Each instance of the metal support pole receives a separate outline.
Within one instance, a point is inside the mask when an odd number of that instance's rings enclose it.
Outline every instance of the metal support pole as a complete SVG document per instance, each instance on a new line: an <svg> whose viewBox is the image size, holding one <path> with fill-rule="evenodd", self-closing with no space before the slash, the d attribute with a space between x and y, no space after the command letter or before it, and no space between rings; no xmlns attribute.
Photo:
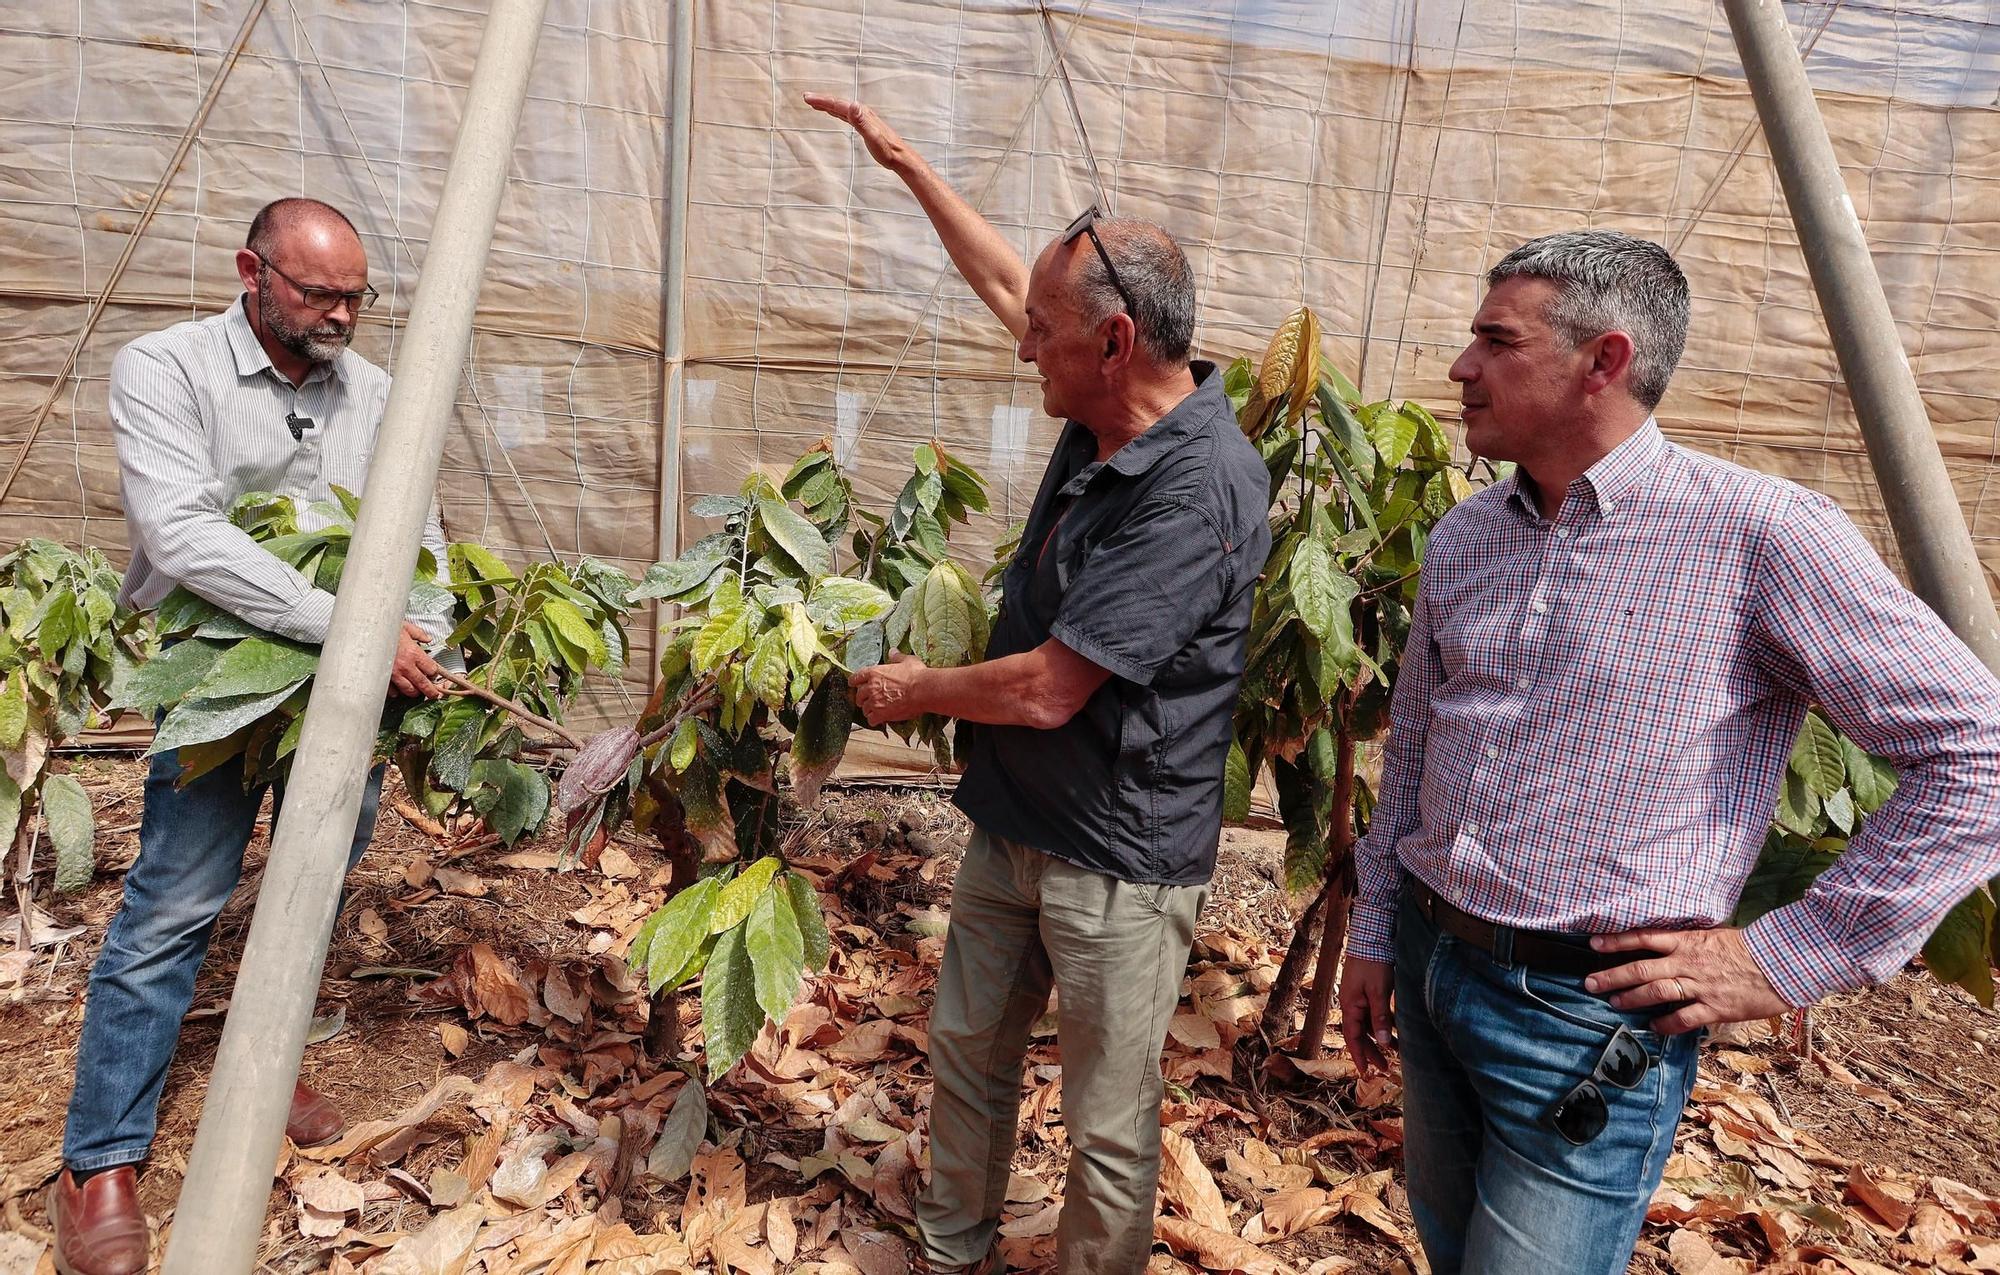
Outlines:
<svg viewBox="0 0 2000 1275"><path fill-rule="evenodd" d="M433 499L438 468L544 12L545 0L493 0L388 401L359 519L320 664L177 1211L163 1270L166 1275L234 1275L252 1270L277 1156L324 960L427 510Z"/></svg>
<svg viewBox="0 0 2000 1275"><path fill-rule="evenodd" d="M2000 674L2000 624L1956 494L1948 474L1780 0L1722 0L1855 411L1883 500L1912 587L1989 668Z"/></svg>
<svg viewBox="0 0 2000 1275"><path fill-rule="evenodd" d="M672 72L667 169L665 176L666 209L663 239L662 326L663 398L658 477L657 559L670 560L679 554L679 518L681 514L681 436L685 375L685 311L684 304L693 96L695 0L672 0L671 50Z"/></svg>

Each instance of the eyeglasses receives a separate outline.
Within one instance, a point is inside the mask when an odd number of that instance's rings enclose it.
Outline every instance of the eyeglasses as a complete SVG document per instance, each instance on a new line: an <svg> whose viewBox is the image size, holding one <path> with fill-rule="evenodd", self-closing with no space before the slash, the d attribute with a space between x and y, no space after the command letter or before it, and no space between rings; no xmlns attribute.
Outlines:
<svg viewBox="0 0 2000 1275"><path fill-rule="evenodd" d="M330 311L344 302L355 312L365 311L373 305L380 295L370 286L357 291L343 291L326 287L303 284L278 268L267 258L259 255L261 265L283 279L298 291L305 307L324 313Z"/></svg>
<svg viewBox="0 0 2000 1275"><path fill-rule="evenodd" d="M1600 1085L1608 1084L1627 1091L1634 1089L1644 1078L1650 1066L1650 1054L1629 1029L1621 1024L1612 1035L1590 1076L1575 1086L1548 1113L1544 1121L1573 1145L1586 1145L1601 1134L1608 1124L1608 1102Z"/></svg>
<svg viewBox="0 0 2000 1275"><path fill-rule="evenodd" d="M1074 242L1079 236L1087 234L1103 264L1113 286L1123 301L1126 313L1136 321L1136 305L1130 293L1126 290L1110 257L1094 227L1103 216L1098 207L1094 203L1070 223L1060 241L1066 246Z"/></svg>

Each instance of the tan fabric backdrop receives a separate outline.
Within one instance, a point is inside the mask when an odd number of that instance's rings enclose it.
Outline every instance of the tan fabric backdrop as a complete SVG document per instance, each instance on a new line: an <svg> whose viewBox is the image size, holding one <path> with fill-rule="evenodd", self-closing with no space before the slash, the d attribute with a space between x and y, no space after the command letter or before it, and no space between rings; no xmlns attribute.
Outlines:
<svg viewBox="0 0 2000 1275"><path fill-rule="evenodd" d="M704 0L697 4L681 493L660 493L662 252L671 14L664 0L552 0L441 481L449 528L511 553L592 553L638 570L667 538L705 530L675 506L832 436L870 497L892 496L916 442L934 436L989 475L997 514L970 537L980 551L1026 510L1053 430L1000 329L951 272L910 197L835 124L799 102L812 89L872 100L1029 255L1091 198L1034 6L985 0ZM1695 333L1661 419L1680 440L1829 491L1894 559L1855 426L1719 7L1699 0L1066 0L1055 8L1086 126L1119 211L1159 219L1187 243L1202 286L1199 344L1216 358L1257 351L1271 325L1302 300L1322 313L1330 352L1373 395L1414 398L1453 418L1448 368L1490 263L1521 238L1564 227L1615 225L1673 245L1696 289ZM38 533L122 550L124 536L104 406L109 358L136 333L220 308L234 295L229 256L262 201L299 192L339 203L363 229L382 302L364 330L362 352L391 366L484 19L480 0L272 0L0 512L0 538ZM2000 573L2000 502L1990 498L2000 409L2000 0L1787 4L1988 573ZM8 464L246 10L244 0L23 0L0 8L0 465ZM646 677L636 658L625 687L596 697L604 712L626 712Z"/></svg>

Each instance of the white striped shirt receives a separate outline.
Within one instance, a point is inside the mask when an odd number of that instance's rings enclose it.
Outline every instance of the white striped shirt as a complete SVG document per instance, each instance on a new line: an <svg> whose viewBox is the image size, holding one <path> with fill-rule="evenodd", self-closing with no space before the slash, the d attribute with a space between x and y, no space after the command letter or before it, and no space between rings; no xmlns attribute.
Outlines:
<svg viewBox="0 0 2000 1275"><path fill-rule="evenodd" d="M134 340L116 355L108 395L133 550L120 601L135 608L153 607L179 584L255 626L298 641L324 642L335 600L227 520L230 502L247 492L267 491L295 498L303 530L325 523L306 508L313 501L332 501L334 484L361 494L391 381L387 373L348 349L332 364L315 365L298 387L277 371L246 320L247 295L218 316L179 324ZM445 543L435 501L425 521L423 542L443 567ZM440 638L449 629L449 613L413 611L408 616ZM287 414L313 421L295 441Z"/></svg>

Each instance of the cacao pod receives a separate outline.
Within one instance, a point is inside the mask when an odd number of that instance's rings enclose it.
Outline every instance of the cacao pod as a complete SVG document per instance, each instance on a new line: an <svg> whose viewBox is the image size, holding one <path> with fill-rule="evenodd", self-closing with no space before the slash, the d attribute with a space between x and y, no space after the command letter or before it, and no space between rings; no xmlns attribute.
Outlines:
<svg viewBox="0 0 2000 1275"><path fill-rule="evenodd" d="M572 814L587 805L592 798L606 793L623 777L640 748L640 735L631 725L611 728L590 738L565 770L558 789L558 805L565 815Z"/></svg>

